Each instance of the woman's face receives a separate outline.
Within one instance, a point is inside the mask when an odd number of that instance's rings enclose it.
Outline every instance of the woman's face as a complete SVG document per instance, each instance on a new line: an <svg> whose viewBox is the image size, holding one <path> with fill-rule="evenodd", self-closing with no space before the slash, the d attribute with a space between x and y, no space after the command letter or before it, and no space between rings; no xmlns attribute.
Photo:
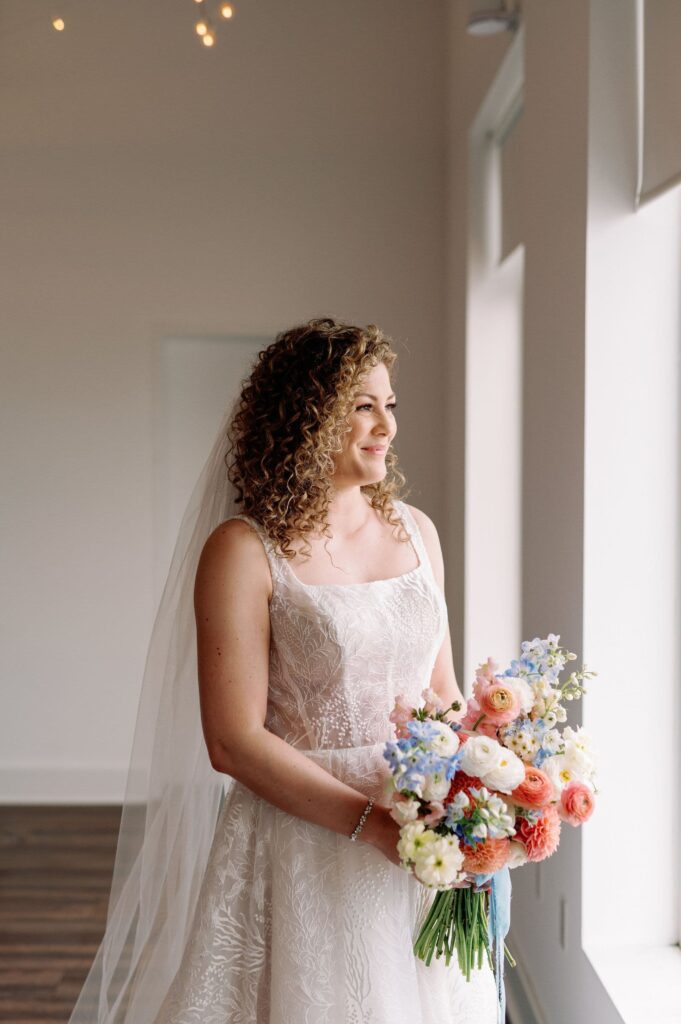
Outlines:
<svg viewBox="0 0 681 1024"><path fill-rule="evenodd" d="M348 417L349 431L345 434L343 450L334 457L335 468L333 477L334 485L364 485L380 481L386 474L385 454L397 431L394 410L396 403L387 368L384 363L380 363L365 374L352 410Z"/></svg>

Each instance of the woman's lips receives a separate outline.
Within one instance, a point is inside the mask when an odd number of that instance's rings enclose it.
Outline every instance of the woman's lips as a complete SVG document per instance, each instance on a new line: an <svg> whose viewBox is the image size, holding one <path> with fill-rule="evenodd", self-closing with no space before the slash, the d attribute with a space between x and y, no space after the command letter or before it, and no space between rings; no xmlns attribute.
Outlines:
<svg viewBox="0 0 681 1024"><path fill-rule="evenodd" d="M387 449L383 446L374 446L361 449L371 454L376 455L380 455L385 454Z"/></svg>

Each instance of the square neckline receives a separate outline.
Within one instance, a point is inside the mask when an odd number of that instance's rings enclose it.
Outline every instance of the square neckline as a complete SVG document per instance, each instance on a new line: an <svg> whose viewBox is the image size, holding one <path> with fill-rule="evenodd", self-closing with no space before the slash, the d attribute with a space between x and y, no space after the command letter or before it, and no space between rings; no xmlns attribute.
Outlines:
<svg viewBox="0 0 681 1024"><path fill-rule="evenodd" d="M408 535L410 544L418 560L417 566L406 572L395 576L382 578L366 581L357 581L350 583L305 583L295 573L286 558L279 559L286 564L286 569L295 582L300 586L306 589L348 588L370 586L378 584L390 583L405 579L422 571L423 567L423 556L416 543L406 517L406 507L403 500L399 499L394 502L394 506L398 512L400 520Z"/></svg>

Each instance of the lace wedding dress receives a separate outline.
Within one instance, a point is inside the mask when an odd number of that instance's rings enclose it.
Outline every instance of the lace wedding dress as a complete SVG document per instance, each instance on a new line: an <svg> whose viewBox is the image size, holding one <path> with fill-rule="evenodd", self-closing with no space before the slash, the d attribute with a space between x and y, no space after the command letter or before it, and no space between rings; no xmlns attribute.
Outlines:
<svg viewBox="0 0 681 1024"><path fill-rule="evenodd" d="M456 963L434 958L429 967L413 955L412 944L421 915L435 894L372 847L284 812L235 781L221 809L191 932L181 965L153 1024L495 1024L497 1003L493 975L486 963L467 983ZM348 784L385 805L387 766L381 752L394 727L387 721L397 693L404 693L418 706L447 628L447 609L416 522L404 502L394 502L418 557L419 566L400 576L363 583L304 585L253 519L240 514L262 537L272 575L270 674L266 727Z"/></svg>

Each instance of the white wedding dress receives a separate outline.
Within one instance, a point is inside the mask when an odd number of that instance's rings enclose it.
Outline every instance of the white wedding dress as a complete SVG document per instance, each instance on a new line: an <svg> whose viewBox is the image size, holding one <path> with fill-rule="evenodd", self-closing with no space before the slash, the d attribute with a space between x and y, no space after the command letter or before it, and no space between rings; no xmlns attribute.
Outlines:
<svg viewBox="0 0 681 1024"><path fill-rule="evenodd" d="M220 811L195 916L181 965L153 1024L496 1024L497 1002L493 975L486 963L467 983L456 963L434 958L429 967L413 955L412 944L420 917L435 894L372 847L285 813L235 780ZM410 536L420 565L401 576L364 583L304 585L253 519L240 514L257 531L265 546L272 575L270 675L266 726L349 785L385 804L386 761L382 757L383 744L395 734L388 717L399 692L419 704L447 628L447 609L416 522L403 501L394 503Z"/></svg>

